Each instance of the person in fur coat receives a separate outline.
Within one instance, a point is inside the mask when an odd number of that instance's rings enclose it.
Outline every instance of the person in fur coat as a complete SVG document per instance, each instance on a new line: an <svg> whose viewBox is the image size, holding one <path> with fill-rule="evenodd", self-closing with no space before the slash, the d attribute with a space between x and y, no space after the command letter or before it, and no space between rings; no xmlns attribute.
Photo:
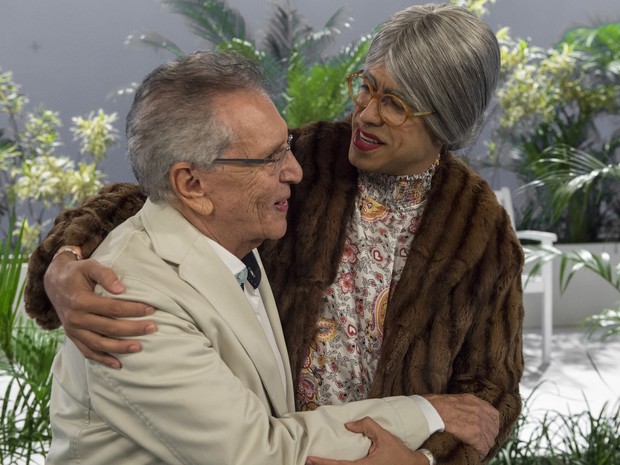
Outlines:
<svg viewBox="0 0 620 465"><path fill-rule="evenodd" d="M459 159L454 151L471 143L478 133L498 80L500 57L497 39L487 24L460 8L448 5L412 6L392 16L373 39L363 71L347 77L347 87L355 105L350 119L338 122L317 122L292 131L292 150L303 169L304 179L292 189L287 232L281 240L262 244L261 256L277 301L295 379L297 406L300 410L361 399L406 394L436 395L470 393L491 403L500 413L500 432L485 456L446 431L433 434L423 446L430 464L473 465L488 461L506 440L522 409L518 385L523 372L522 337L523 306L521 280L523 253L508 217L485 180ZM93 281L115 292L123 291L112 272L87 259L72 265L77 248L61 253L45 273L60 246L79 246L84 257L89 256L105 235L140 208L145 199L136 185L113 183L78 208L62 212L50 233L30 259L25 301L28 313L47 329L62 325L89 358L110 364L120 363L111 354L140 350L131 337L149 330L148 320L120 321L108 317L145 316L145 306L128 302L114 305L92 294ZM332 464L329 460L315 459L317 464Z"/></svg>

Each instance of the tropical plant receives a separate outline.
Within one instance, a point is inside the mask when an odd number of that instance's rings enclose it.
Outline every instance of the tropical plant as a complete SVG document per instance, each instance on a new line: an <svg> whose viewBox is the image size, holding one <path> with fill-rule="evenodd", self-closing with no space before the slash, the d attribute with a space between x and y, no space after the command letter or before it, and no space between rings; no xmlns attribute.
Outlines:
<svg viewBox="0 0 620 465"><path fill-rule="evenodd" d="M369 43L370 36L363 36L348 47L331 54L326 53L343 27L348 27L343 8L338 9L320 30L314 30L294 6L288 1L276 4L263 40L260 45L246 28L244 19L238 10L229 7L225 0L161 0L172 12L183 16L192 31L216 50L235 50L260 62L270 85L274 102L289 125L295 126L319 119L337 119L344 115L349 102L343 83L345 77L358 69L363 62ZM173 41L155 32L129 37L126 42L131 45L144 45L168 51L176 55L183 55L184 51Z"/></svg>
<svg viewBox="0 0 620 465"><path fill-rule="evenodd" d="M511 435L495 457L489 461L489 465L613 465L620 464L620 404L612 407L605 404L599 412L586 411L576 414L565 414L549 411L540 419L530 415L526 404L523 411L515 426Z"/></svg>
<svg viewBox="0 0 620 465"><path fill-rule="evenodd" d="M24 255L21 245L24 226L16 236L8 235L0 246L0 444L0 464L29 464L33 458L46 454L51 440L49 409L51 386L50 369L61 338L61 331L43 331L22 313L19 307L23 290L23 284L20 279ZM9 223L11 230L14 225L14 215Z"/></svg>
<svg viewBox="0 0 620 465"><path fill-rule="evenodd" d="M338 9L320 30L314 30L289 0L272 5L274 10L262 41L258 43L247 29L242 15L224 0L161 0L171 11L184 17L191 30L199 37L218 50L232 49L260 61L272 90L272 96L277 107L289 126L294 127L318 120L335 120L344 117L352 108L344 83L345 77L361 68L373 34L363 35L349 45L336 52L329 51L342 29L349 27L350 18L344 17L344 8ZM176 55L184 55L183 50L173 41L154 31L136 36L129 36L126 42L130 45L144 45L167 51ZM480 16L487 12L487 5L496 0L451 0L451 2L469 9Z"/></svg>
<svg viewBox="0 0 620 465"><path fill-rule="evenodd" d="M597 157L570 147L558 147L549 150L550 157L535 162L539 165L540 178L524 187L537 187L544 184L549 194L550 218L558 218L571 209L579 206L575 199L582 201L589 199L593 201L595 205L583 204L581 208L597 208L600 216L605 221L597 226L609 236L616 237L620 234L620 163L616 162L604 163ZM542 263L558 257L560 261L560 291L564 293L575 274L582 269L588 270L598 275L618 291L619 302L616 308L603 309L600 313L585 320L589 335L599 334L602 339L620 334L620 263L612 264L609 253L595 254L586 249L575 249L569 252L563 252L553 247L542 248L526 247L526 261L535 263L533 272L537 272ZM610 198L604 196L610 193L616 193ZM587 216L587 210L583 210L582 216Z"/></svg>
<svg viewBox="0 0 620 465"><path fill-rule="evenodd" d="M594 254L585 249L580 249L565 253L560 254L561 259L560 268L560 280L561 292L565 291L576 272L583 269L589 270L599 276L617 290L619 299L620 299L620 262L612 265L609 254L605 253L599 254ZM619 300L615 308L604 309L598 314L586 318L584 322L588 329L588 335L591 336L598 334L602 340L612 336L620 335L620 300Z"/></svg>
<svg viewBox="0 0 620 465"><path fill-rule="evenodd" d="M606 126L617 127L617 113L620 106L620 21L595 27L569 30L556 46L547 50L532 46L529 42L502 37L503 83L498 92L499 118L491 146L491 161L514 171L522 182L537 189L525 191L529 198L523 204L519 229L549 230L557 233L561 242L591 242L619 238L617 227L609 224L610 216L609 207L614 208L615 225L618 224L617 189L608 189L608 183L600 182L589 190L583 189L571 196L560 216L549 208L553 192L553 171L538 161L553 158L569 161L576 152L585 152L605 166L615 163L620 141L620 131L605 131ZM510 156L508 162L504 159L507 152Z"/></svg>
<svg viewBox="0 0 620 465"><path fill-rule="evenodd" d="M20 215L18 226L23 226L23 247L28 253L40 240L40 235L48 224L50 214L55 214L61 209L74 204L98 191L104 176L96 167L106 156L108 149L116 143L118 136L113 124L117 118L116 114L107 115L101 109L86 116L73 118L71 130L80 147L79 161L58 153L62 143L58 132L62 123L58 114L41 106L32 112L25 111L29 102L27 97L19 91L19 85L13 81L11 72L0 72L0 112L7 115L8 127L0 130L0 232L13 233L5 228L11 205L15 205ZM93 158L91 163L86 162L87 157Z"/></svg>
<svg viewBox="0 0 620 465"><path fill-rule="evenodd" d="M577 219L587 217L587 209L598 209L600 221L595 224L603 237L620 237L620 162L603 162L601 158L568 146L554 147L547 151L549 156L536 162L537 166L536 170L540 173L539 178L529 183L525 188L533 188L544 187L550 195L549 214L552 221L556 221L564 215L569 215L574 208L579 208L575 215Z"/></svg>
<svg viewBox="0 0 620 465"><path fill-rule="evenodd" d="M596 274L618 291L620 296L620 263L613 264L608 253L595 254L586 249L575 249L569 252L564 252L553 246L542 246L524 245L525 260L526 264L532 264L530 274L539 274L542 264L557 258L560 262L560 274L559 278L560 292L565 292L576 273L582 270L588 270ZM586 318L583 322L587 329L587 333L590 337L597 334L603 339L610 337L620 335L620 300L619 300L615 308L602 309L599 314Z"/></svg>

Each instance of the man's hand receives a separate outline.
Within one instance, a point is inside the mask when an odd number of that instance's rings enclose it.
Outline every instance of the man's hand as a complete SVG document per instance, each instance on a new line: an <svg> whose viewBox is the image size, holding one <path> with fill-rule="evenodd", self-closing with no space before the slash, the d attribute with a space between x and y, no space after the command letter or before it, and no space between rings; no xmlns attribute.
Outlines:
<svg viewBox="0 0 620 465"><path fill-rule="evenodd" d="M350 431L363 434L370 439L372 443L367 456L361 459L353 461L340 460L336 460L314 457L308 457L306 461L306 465L384 465L388 464L411 465L428 465L428 459L420 453L412 451L406 447L402 441L383 428L370 417L366 417L360 420L346 424L345 427Z"/></svg>
<svg viewBox="0 0 620 465"><path fill-rule="evenodd" d="M138 341L126 339L120 340L115 338L130 337L152 333L157 330L153 321L117 320L121 318L141 317L153 314L154 309L144 304L107 298L96 295L93 290L97 283L111 293L120 295L124 290L124 286L111 269L103 266L94 259L78 261L70 254L64 253L57 256L49 266L44 278L45 290L57 313L67 335L87 358L115 368L121 368L121 362L109 353L132 353L142 350Z"/></svg>
<svg viewBox="0 0 620 465"><path fill-rule="evenodd" d="M472 446L477 451L481 458L485 457L493 446L499 431L499 412L489 403L471 394L430 394L422 396L430 402L440 415L445 425L445 431L451 433L463 442Z"/></svg>

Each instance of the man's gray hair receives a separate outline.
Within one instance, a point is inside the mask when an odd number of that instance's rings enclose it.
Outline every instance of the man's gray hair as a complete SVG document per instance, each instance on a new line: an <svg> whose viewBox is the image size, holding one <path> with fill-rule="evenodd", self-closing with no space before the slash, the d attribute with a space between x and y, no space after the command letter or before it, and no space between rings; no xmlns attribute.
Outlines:
<svg viewBox="0 0 620 465"><path fill-rule="evenodd" d="M234 92L248 90L266 93L264 77L258 65L253 61L235 52L222 52L204 51L181 57L159 67L149 74L137 89L132 106L127 116L126 131L128 146L128 157L135 176L145 194L155 202L171 200L175 196L168 178L170 168L177 162L188 162L207 169L230 145L234 136L229 128L217 119L213 103L215 98Z"/></svg>
<svg viewBox="0 0 620 465"><path fill-rule="evenodd" d="M365 65L367 69L383 65L399 87L414 111L436 111L432 116L424 117L424 121L434 137L442 143L443 149L454 150L470 144L476 139L483 122L485 111L493 96L498 81L500 68L500 50L495 34L487 24L463 8L447 4L430 4L419 6L413 6L396 13L385 22L371 44Z"/></svg>

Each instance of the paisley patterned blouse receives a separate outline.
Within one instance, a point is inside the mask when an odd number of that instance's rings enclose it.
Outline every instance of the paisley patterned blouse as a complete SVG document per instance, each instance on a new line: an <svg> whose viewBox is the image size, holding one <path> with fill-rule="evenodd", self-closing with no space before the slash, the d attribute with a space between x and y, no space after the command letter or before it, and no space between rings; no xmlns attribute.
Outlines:
<svg viewBox="0 0 620 465"><path fill-rule="evenodd" d="M382 347L384 318L389 298L399 279L430 190L432 177L439 162L439 157L426 172L412 176L397 176L359 172L357 205L347 228L344 251L340 261L336 280L328 289L323 299L323 309L317 325L319 330L316 338L308 349L297 388L296 399L298 410L311 410L320 405L338 404L367 398Z"/></svg>

